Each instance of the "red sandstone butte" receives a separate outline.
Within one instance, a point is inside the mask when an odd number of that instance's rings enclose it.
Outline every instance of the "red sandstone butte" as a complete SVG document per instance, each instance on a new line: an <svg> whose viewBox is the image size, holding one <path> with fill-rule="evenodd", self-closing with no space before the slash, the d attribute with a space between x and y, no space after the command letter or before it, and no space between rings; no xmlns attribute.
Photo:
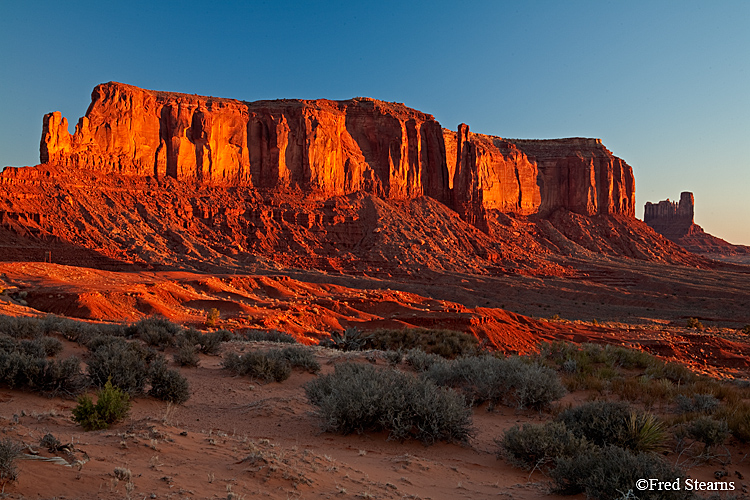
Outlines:
<svg viewBox="0 0 750 500"><path fill-rule="evenodd" d="M692 192L681 192L680 202L673 202L668 199L656 203L646 202L644 209L644 221L658 233L681 246L691 252L699 254L737 255L750 255L750 247L742 245L735 245L705 232L702 227L694 223L694 197Z"/></svg>
<svg viewBox="0 0 750 500"><path fill-rule="evenodd" d="M40 152L41 163L139 176L169 177L208 184L249 186L259 188L291 188L337 196L360 191L388 199L409 199L427 195L454 208L463 218L478 227L484 226L486 209L523 215L551 212L561 207L584 215L611 214L634 216L634 179L631 167L608 151L598 139L516 140L471 133L463 123L456 132L444 130L433 116L398 104L363 98L342 101L308 100L245 101L148 90L113 82L97 85L92 94L92 102L71 136L67 130L67 122L58 112L45 115Z"/></svg>

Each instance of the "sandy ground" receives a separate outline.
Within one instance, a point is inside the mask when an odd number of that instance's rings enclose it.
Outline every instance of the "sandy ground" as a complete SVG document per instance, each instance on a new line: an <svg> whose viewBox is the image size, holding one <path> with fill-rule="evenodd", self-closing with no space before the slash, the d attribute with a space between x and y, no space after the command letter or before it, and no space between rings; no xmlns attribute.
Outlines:
<svg viewBox="0 0 750 500"><path fill-rule="evenodd" d="M220 366L220 356L201 356L200 367L179 369L190 380L192 397L184 406L174 406L145 397L137 398L128 419L107 430L85 432L70 419L74 401L5 389L0 392L0 426L3 434L27 444L18 482L5 485L6 498L72 499L173 498L259 498L282 499L298 498L467 499L492 498L524 499L551 498L549 478L538 471L530 474L497 459L494 439L516 423L549 419L551 414L501 407L489 412L484 406L474 410L475 435L467 445L440 443L428 447L416 441L389 441L386 433L342 435L323 433L302 388L314 375L297 371L285 382L264 384L227 374ZM716 470L727 470L739 491L750 476L749 448L730 446L731 463L723 467L718 458L709 464L695 465L686 456L668 455L667 460L689 466L688 475L709 482ZM365 353L348 354L315 347L325 374L341 361L372 362ZM71 452L52 453L38 446L40 438L48 433L73 446ZM559 401L560 406L584 401L592 395L578 391ZM273 344L243 344L234 342L224 345L226 350L265 348ZM66 343L65 356L82 348ZM384 360L374 357L376 364L386 366ZM116 472L117 468L129 471L129 476Z"/></svg>

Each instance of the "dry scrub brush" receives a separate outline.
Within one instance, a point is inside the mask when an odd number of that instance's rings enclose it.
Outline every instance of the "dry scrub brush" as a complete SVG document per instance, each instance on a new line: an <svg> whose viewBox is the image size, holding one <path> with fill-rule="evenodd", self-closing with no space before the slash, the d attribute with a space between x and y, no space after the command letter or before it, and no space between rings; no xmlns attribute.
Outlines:
<svg viewBox="0 0 750 500"><path fill-rule="evenodd" d="M553 370L535 363L530 363L517 356L502 359L489 355L459 358L449 361L430 362L424 376L440 386L452 387L462 393L471 406L487 402L491 405L502 403L522 408L544 409L563 396L566 392L557 373Z"/></svg>
<svg viewBox="0 0 750 500"><path fill-rule="evenodd" d="M301 346L291 346L281 349L271 349L264 351L254 351L241 355L234 353L228 353L224 358L222 366L236 375L241 375L267 382L275 381L280 382L289 378L294 367L313 373L320 371L320 365L309 348Z"/></svg>
<svg viewBox="0 0 750 500"><path fill-rule="evenodd" d="M653 452L662 450L667 438L663 423L657 419L654 415L640 412L625 402L603 401L593 401L581 405L577 407L566 409L557 416L556 421L563 423L576 436L581 437L600 447L611 445L639 452L644 451Z"/></svg>
<svg viewBox="0 0 750 500"><path fill-rule="evenodd" d="M22 448L21 444L16 442L9 438L0 439L0 485L2 485L3 491L6 484L17 480L18 476L18 469L16 465L16 461L20 457Z"/></svg>
<svg viewBox="0 0 750 500"><path fill-rule="evenodd" d="M392 439L416 438L428 444L439 440L452 441L467 441L471 434L471 410L465 405L463 397L451 390L439 387L431 381L414 375L391 369L377 369L370 365L351 363L336 365L334 373L322 376L306 385L305 389L309 402L317 407L316 413L322 421L322 426L325 431L344 433L388 430Z"/></svg>
<svg viewBox="0 0 750 500"><path fill-rule="evenodd" d="M19 343L13 349L7 343L0 348L0 384L13 388L26 388L51 395L63 394L74 395L84 389L87 383L80 366L80 360L76 357L70 357L62 360L48 359L42 348L40 352Z"/></svg>
<svg viewBox="0 0 750 500"><path fill-rule="evenodd" d="M575 494L585 492L587 498L598 499L633 498L625 495L632 494L637 481L644 478L673 483L679 478L684 486L684 472L672 466L659 456L651 453L637 453L615 446L607 446L602 448L595 448L587 453L570 457L562 457L557 460L556 466L550 473L554 483L556 492L566 494ZM644 499L677 500L693 498L692 491L683 490L672 491L637 491L637 498Z"/></svg>
<svg viewBox="0 0 750 500"><path fill-rule="evenodd" d="M517 425L505 431L504 435L495 441L498 446L497 454L498 458L504 457L514 466L528 470L540 469L544 470L554 467L559 459L584 454L590 451L592 447L587 440L574 434L562 422L548 422L544 424L529 424Z"/></svg>

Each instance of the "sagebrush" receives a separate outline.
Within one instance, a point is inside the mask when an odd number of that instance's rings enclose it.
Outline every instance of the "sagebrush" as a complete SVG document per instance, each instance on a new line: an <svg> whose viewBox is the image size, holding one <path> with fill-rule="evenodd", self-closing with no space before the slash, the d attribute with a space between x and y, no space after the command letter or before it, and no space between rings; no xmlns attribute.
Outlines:
<svg viewBox="0 0 750 500"><path fill-rule="evenodd" d="M439 387L429 380L392 369L378 369L370 365L351 363L336 365L335 371L310 382L304 388L309 401L318 408L316 413L321 420L323 430L343 433L388 430L392 439L416 438L428 444L439 440L452 441L466 441L472 433L471 422L471 410L465 404L463 398L452 390Z"/></svg>

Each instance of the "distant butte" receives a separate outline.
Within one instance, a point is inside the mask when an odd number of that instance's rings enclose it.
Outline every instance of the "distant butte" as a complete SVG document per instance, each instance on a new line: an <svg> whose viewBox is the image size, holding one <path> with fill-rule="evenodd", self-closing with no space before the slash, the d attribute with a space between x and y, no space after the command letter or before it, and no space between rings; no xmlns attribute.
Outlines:
<svg viewBox="0 0 750 500"><path fill-rule="evenodd" d="M644 211L644 221L661 235L685 248L691 252L699 254L733 256L750 255L750 246L734 245L724 240L707 233L698 225L694 223L694 197L692 192L681 192L680 202L673 202L668 199L655 203L647 202Z"/></svg>

